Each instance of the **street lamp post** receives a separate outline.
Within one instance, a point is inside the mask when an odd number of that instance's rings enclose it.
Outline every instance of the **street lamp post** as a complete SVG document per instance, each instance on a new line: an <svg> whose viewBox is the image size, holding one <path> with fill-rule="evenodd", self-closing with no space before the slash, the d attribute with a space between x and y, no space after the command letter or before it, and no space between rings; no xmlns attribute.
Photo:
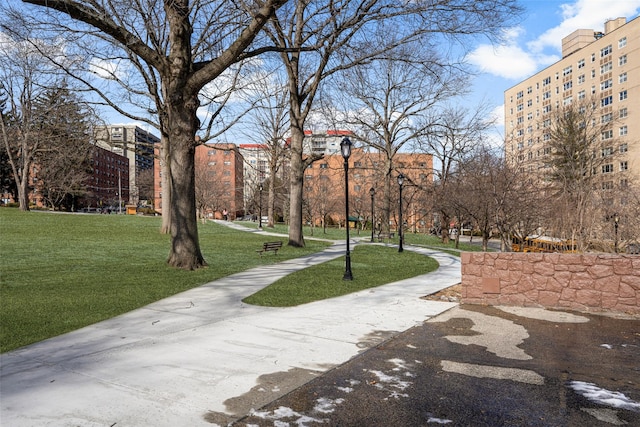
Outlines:
<svg viewBox="0 0 640 427"><path fill-rule="evenodd" d="M259 186L259 229L262 229L262 197L263 187L263 183L260 183Z"/></svg>
<svg viewBox="0 0 640 427"><path fill-rule="evenodd" d="M375 188L371 187L369 191L371 198L371 225L372 229L371 234L371 241L373 244L374 240L374 202Z"/></svg>
<svg viewBox="0 0 640 427"><path fill-rule="evenodd" d="M403 185L405 177L401 172L397 178L399 186L399 247L398 252L403 252L403 227L402 206L402 193Z"/></svg>
<svg viewBox="0 0 640 427"><path fill-rule="evenodd" d="M345 261L346 265L343 280L353 280L351 268L349 232L349 198L348 175L348 160L350 156L352 144L349 138L345 138L340 142L341 153L344 159L345 183L345 212L346 234L346 250Z"/></svg>
<svg viewBox="0 0 640 427"><path fill-rule="evenodd" d="M615 253L618 253L618 230L620 217L616 212L614 215L614 234L615 238L614 243L614 249Z"/></svg>

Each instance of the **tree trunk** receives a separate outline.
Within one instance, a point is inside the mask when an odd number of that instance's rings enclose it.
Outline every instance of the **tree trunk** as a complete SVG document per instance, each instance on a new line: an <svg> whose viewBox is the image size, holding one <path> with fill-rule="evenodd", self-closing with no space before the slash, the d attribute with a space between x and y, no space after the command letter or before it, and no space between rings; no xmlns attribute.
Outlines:
<svg viewBox="0 0 640 427"><path fill-rule="evenodd" d="M162 203L162 217L161 234L170 234L171 218L171 177L169 147L169 141L166 135L162 134L161 139L160 157L161 179L161 183L162 195L161 199Z"/></svg>
<svg viewBox="0 0 640 427"><path fill-rule="evenodd" d="M275 200L274 179L275 175L273 173L271 181L268 191L267 210L268 219L267 223L267 227L274 228L274 210Z"/></svg>
<svg viewBox="0 0 640 427"><path fill-rule="evenodd" d="M196 110L198 105L197 98L190 99L180 97L182 102L175 101L172 105L168 105L171 127L169 136L171 141L171 150L169 155L170 187L171 194L170 201L171 227L170 231L172 242L168 262L172 266L188 270L192 270L206 265L200 249L198 234L195 195L195 135L197 128Z"/></svg>
<svg viewBox="0 0 640 427"><path fill-rule="evenodd" d="M392 168L391 161L387 158L385 165L386 175L385 173L384 180L383 209L382 209L380 229L381 232L390 233L391 203L391 190Z"/></svg>
<svg viewBox="0 0 640 427"><path fill-rule="evenodd" d="M289 240L288 245L296 247L305 247L302 229L303 182L304 170L304 164L302 156L304 133L303 128L291 125L291 137L290 188L290 197Z"/></svg>

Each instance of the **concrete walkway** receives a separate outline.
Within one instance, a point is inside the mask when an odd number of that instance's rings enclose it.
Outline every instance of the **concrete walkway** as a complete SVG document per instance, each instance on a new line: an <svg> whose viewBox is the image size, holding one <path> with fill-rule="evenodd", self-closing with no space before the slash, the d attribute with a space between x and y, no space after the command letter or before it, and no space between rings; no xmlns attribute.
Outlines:
<svg viewBox="0 0 640 427"><path fill-rule="evenodd" d="M441 267L435 272L337 298L290 308L271 308L246 305L240 300L291 272L344 255L344 244L335 244L323 252L273 265L256 268L218 280L109 320L1 355L0 398L0 426L198 426L225 425L282 396L330 369L346 362L364 350L453 307L455 303L428 301L419 298L460 282L460 265L458 257L409 246L404 248L434 257Z"/></svg>

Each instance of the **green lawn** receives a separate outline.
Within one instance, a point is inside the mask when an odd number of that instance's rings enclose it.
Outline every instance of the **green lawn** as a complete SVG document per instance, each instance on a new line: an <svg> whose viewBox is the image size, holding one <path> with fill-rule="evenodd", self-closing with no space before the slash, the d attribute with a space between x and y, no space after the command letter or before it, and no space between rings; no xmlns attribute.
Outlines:
<svg viewBox="0 0 640 427"><path fill-rule="evenodd" d="M0 352L4 352L104 320L222 277L260 265L270 264L320 251L330 243L306 239L306 248L294 248L286 245L287 237L270 237L234 230L211 222L199 224L200 247L209 266L195 271L185 271L172 268L166 264L170 243L169 236L159 234L161 218L119 215L71 214L43 212L24 212L11 208L0 208ZM408 251L398 255L397 248L362 244L354 248L352 257L353 281L343 281L344 257L293 274L246 300L253 304L289 306L339 295L425 273L438 267L435 261ZM269 252L261 257L256 252L264 241L281 240L285 243L276 256ZM406 234L407 243L438 245L438 239L432 236ZM325 234L322 229L314 228L312 236L340 240L345 238L344 230L334 229ZM287 234L287 227L279 224L275 231ZM305 227L305 236L311 236L311 230ZM357 237L358 233L352 230L351 237Z"/></svg>
<svg viewBox="0 0 640 427"><path fill-rule="evenodd" d="M270 253L261 257L255 251L265 241L279 239L240 232L213 223L199 224L201 249L210 267L193 271L177 270L166 265L170 242L169 236L159 234L161 218L118 215L68 214L40 212L23 212L10 208L0 208L0 217L0 351L3 352L73 330L126 312L163 298L254 266L273 263L322 250L328 244L309 240L304 249L287 247L285 237L281 238L285 244L276 257Z"/></svg>
<svg viewBox="0 0 640 427"><path fill-rule="evenodd" d="M346 281L342 279L345 268L345 261L343 257L293 273L281 279L251 296L244 299L246 303L260 305L285 307L297 305L342 295L431 272L438 268L438 264L434 259L409 251L399 253L396 247L360 244L352 250L351 261L353 276L353 281Z"/></svg>

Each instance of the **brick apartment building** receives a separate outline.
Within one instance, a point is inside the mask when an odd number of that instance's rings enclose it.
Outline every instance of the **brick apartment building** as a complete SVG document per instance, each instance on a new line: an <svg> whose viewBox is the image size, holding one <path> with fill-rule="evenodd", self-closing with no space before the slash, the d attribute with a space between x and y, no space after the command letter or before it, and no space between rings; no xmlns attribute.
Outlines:
<svg viewBox="0 0 640 427"><path fill-rule="evenodd" d="M122 201L123 204L129 200L129 159L126 157L112 151L96 146L93 149L91 166L92 170L92 175L87 183L87 187L88 193L85 198L87 207L103 208L117 206Z"/></svg>
<svg viewBox="0 0 640 427"><path fill-rule="evenodd" d="M430 226L431 220L423 189L429 187L433 181L433 158L430 154L407 153L397 153L394 159L394 167L395 171L392 175L390 188L386 190L384 184L385 159L382 154L359 148L353 150L349 160L349 189L350 217L367 221L371 221L371 189L374 189L374 222L378 229L383 225L379 223L387 200L390 217L390 228L397 228L397 223L399 187L397 183L397 175L401 173L406 176L403 188L403 220L411 230L423 232ZM319 225L324 221L343 223L345 218L344 205L344 159L341 154L330 154L313 163L305 170L304 209L307 220ZM384 197L387 190L390 195Z"/></svg>
<svg viewBox="0 0 640 427"><path fill-rule="evenodd" d="M243 214L244 182L244 162L238 146L230 143L212 143L197 146L195 152L196 188L197 198L204 201L206 205L205 212L201 212L203 216L220 219L226 214L228 219L232 220ZM156 211L162 212L162 169L160 163L159 146L156 150L154 173L154 206Z"/></svg>
<svg viewBox="0 0 640 427"><path fill-rule="evenodd" d="M155 149L160 140L157 136L135 125L126 125L116 124L98 128L96 135L97 146L121 155L129 159L129 185L128 197L124 203L135 205L139 204L140 200L140 195L138 179L139 175L142 171L149 170L154 168L154 155Z"/></svg>

